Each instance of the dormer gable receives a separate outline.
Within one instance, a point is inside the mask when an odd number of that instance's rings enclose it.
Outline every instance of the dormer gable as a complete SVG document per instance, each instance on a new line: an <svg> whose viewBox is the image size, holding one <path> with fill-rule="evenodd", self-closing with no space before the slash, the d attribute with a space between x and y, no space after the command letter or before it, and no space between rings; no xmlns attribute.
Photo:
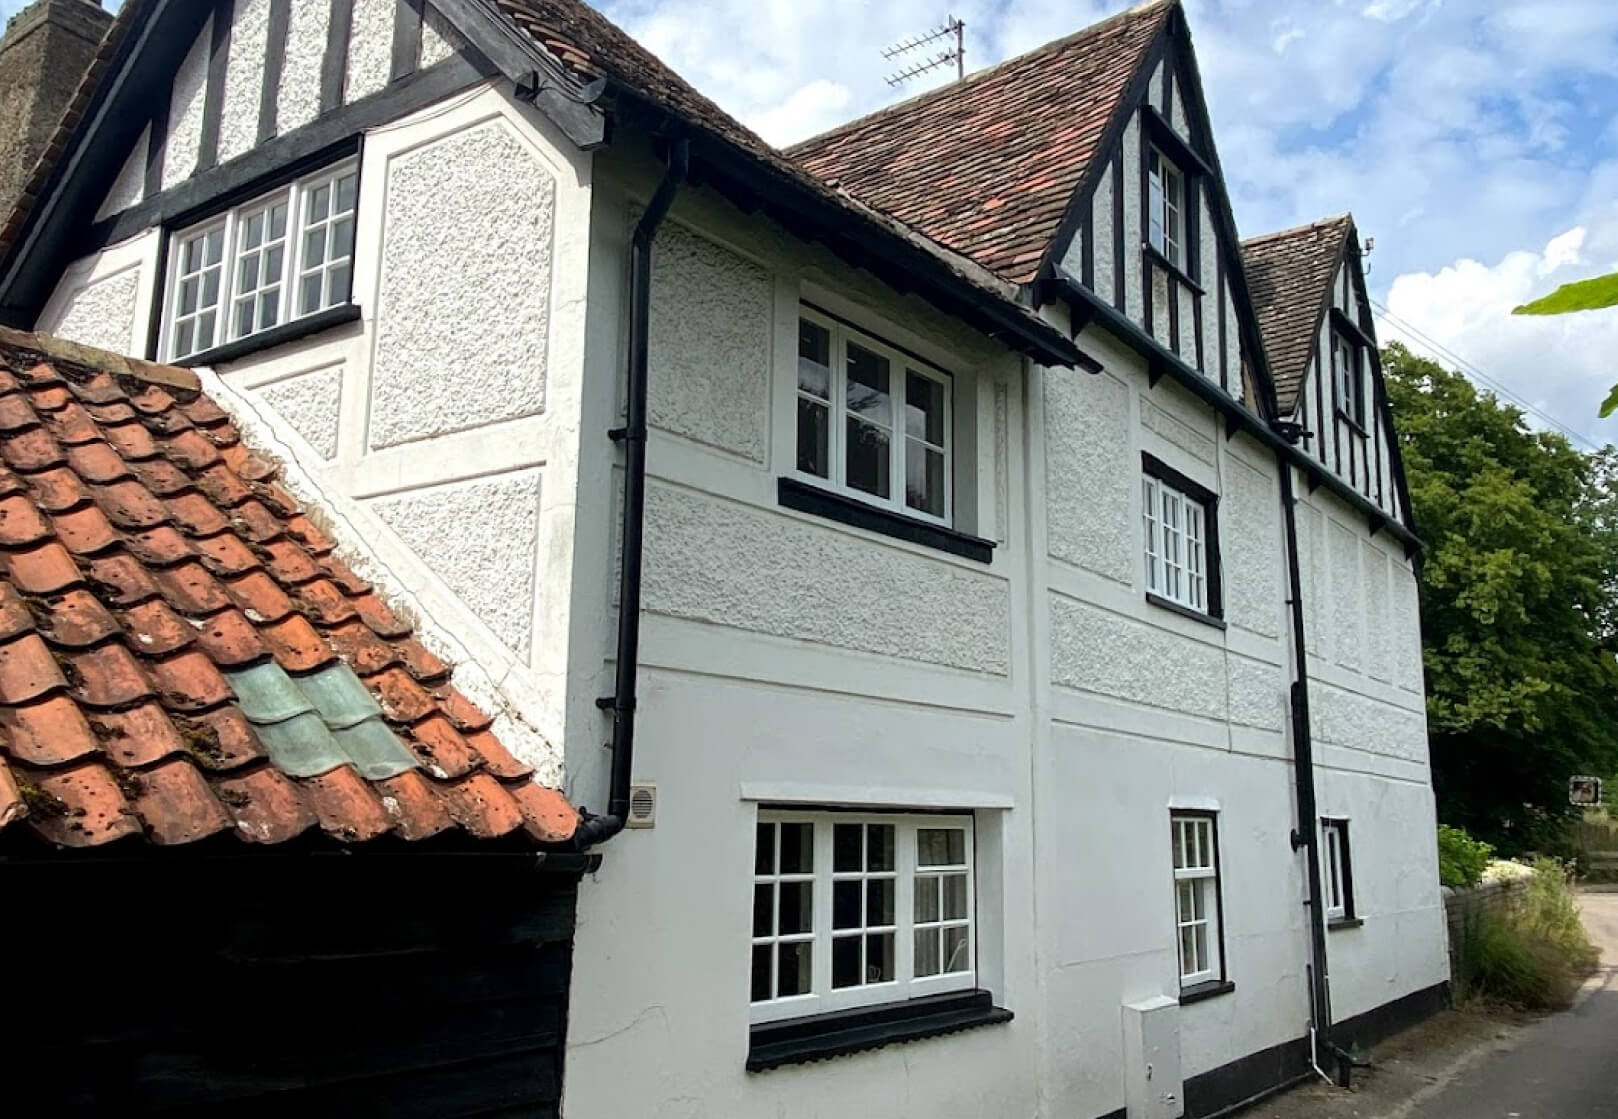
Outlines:
<svg viewBox="0 0 1618 1119"><path fill-rule="evenodd" d="M1275 380L1278 414L1301 427L1301 445L1312 460L1401 525L1412 527L1401 456L1382 374L1374 320L1365 284L1360 241L1352 216L1347 214L1247 240L1242 247L1264 345Z"/></svg>

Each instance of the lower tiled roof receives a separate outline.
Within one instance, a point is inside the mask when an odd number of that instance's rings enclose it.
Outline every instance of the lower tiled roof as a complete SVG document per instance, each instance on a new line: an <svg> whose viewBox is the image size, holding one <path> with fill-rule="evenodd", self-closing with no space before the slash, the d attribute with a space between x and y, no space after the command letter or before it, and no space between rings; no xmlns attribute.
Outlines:
<svg viewBox="0 0 1618 1119"><path fill-rule="evenodd" d="M186 371L132 361L35 335L0 330L0 827L0 842L24 830L61 847L88 847L136 837L168 846L229 834L252 844L277 844L317 831L345 843L442 835L558 844L571 838L578 815L561 794L538 784L491 730L491 720L453 686L449 667L414 638L411 627L334 554L334 543L277 482L277 467L245 446L230 418Z"/></svg>
<svg viewBox="0 0 1618 1119"><path fill-rule="evenodd" d="M1347 214L1252 238L1240 244L1254 310L1274 381L1280 414L1290 417L1296 409L1298 395L1312 359L1320 323L1328 304L1328 293L1353 224L1351 216Z"/></svg>

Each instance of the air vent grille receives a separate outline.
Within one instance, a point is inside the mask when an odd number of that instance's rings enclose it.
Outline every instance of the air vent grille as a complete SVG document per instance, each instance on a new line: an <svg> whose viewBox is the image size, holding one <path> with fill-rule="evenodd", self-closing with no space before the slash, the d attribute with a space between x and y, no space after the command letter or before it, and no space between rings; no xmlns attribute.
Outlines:
<svg viewBox="0 0 1618 1119"><path fill-rule="evenodd" d="M630 785L629 810L626 826L630 828L652 828L655 824L657 805L657 790L654 784L641 783Z"/></svg>

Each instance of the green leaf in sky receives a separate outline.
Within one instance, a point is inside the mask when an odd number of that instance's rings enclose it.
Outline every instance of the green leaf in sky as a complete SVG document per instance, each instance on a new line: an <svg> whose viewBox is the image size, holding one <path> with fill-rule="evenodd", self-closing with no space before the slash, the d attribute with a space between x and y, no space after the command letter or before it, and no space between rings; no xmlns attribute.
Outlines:
<svg viewBox="0 0 1618 1119"><path fill-rule="evenodd" d="M1618 272L1564 285L1542 298L1515 308L1512 313L1518 315L1554 315L1607 308L1618 306Z"/></svg>

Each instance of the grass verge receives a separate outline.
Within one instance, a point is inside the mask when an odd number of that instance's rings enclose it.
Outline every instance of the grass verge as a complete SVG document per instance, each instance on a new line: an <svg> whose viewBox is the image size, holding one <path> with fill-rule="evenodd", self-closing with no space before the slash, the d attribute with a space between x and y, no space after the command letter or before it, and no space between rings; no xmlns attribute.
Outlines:
<svg viewBox="0 0 1618 1119"><path fill-rule="evenodd" d="M1565 871L1554 859L1538 859L1533 874L1503 907L1476 906L1463 915L1456 952L1453 981L1458 1002L1480 999L1529 1010L1562 1008L1570 1005L1584 977L1596 967L1600 955L1587 937Z"/></svg>

